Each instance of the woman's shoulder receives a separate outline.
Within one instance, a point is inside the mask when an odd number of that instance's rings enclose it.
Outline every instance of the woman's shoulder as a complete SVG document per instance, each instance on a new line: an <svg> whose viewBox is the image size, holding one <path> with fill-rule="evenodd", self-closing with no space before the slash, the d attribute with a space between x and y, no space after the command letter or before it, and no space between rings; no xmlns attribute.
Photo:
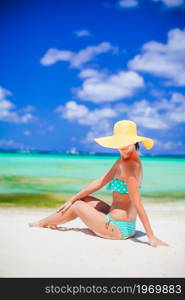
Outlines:
<svg viewBox="0 0 185 300"><path fill-rule="evenodd" d="M126 171L128 169L133 168L139 172L140 171L142 171L142 164L139 158L138 159L134 159L126 160L123 162L124 161L120 158L119 158L116 163L117 168L119 168L123 171Z"/></svg>
<svg viewBox="0 0 185 300"><path fill-rule="evenodd" d="M124 160L124 162L121 158L118 160L118 164L121 166L125 165L124 166L132 165L136 167L142 166L141 165L141 160L138 158L133 158Z"/></svg>
<svg viewBox="0 0 185 300"><path fill-rule="evenodd" d="M132 160L128 161L125 169L125 173L127 174L131 173L130 172L131 169L133 173L134 172L138 181L139 185L141 185L143 176L143 172L142 165L141 161L138 159L136 160Z"/></svg>

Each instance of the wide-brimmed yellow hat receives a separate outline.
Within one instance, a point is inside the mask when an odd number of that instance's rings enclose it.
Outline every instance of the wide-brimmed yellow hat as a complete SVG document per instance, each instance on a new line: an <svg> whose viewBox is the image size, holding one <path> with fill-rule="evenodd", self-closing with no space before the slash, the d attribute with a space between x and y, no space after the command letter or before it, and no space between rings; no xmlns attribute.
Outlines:
<svg viewBox="0 0 185 300"><path fill-rule="evenodd" d="M113 135L111 136L97 138L93 139L99 144L104 147L110 148L114 148L116 149L121 148L128 145L133 144L137 142L142 142L142 143L147 150L151 149L153 147L154 143L153 139L137 135L137 130L136 123L132 121L128 120L123 120L119 121L114 124Z"/></svg>

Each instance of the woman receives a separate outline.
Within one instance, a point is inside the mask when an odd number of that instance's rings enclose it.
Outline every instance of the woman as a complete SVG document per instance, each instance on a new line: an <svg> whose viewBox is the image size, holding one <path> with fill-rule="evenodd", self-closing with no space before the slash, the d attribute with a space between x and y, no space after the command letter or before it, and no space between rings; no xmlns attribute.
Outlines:
<svg viewBox="0 0 185 300"><path fill-rule="evenodd" d="M152 229L146 212L141 201L139 189L141 188L143 174L142 173L142 167L140 159L137 153L138 143L142 142L146 149L152 148L154 141L149 138L138 136L136 125L133 121L127 120L123 120L115 123L112 136L98 138L94 140L104 147L117 149L120 153L120 157L105 174L92 182L85 188L75 195L63 205L53 214L37 222L28 224L34 227L55 227L59 224L63 224L72 220L78 217L95 233L101 237L112 239L126 239L135 235L136 229L136 219L138 215L146 231L149 244L154 247L169 245L156 237ZM108 183L113 192L113 201L111 206L99 199L90 195L99 190Z"/></svg>

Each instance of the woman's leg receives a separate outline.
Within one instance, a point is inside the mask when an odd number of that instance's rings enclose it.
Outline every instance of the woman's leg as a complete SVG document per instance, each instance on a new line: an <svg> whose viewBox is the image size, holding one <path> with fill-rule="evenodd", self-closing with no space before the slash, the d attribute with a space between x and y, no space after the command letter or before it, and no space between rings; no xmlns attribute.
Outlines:
<svg viewBox="0 0 185 300"><path fill-rule="evenodd" d="M72 208L74 204L66 210L64 214L63 214L60 212L59 212L52 214L45 218L35 222L29 224L30 227L45 227L52 226L56 227L58 224L62 224L70 221L76 218L77 216L73 209L70 208Z"/></svg>
<svg viewBox="0 0 185 300"><path fill-rule="evenodd" d="M99 236L106 238L113 239L122 239L121 234L119 228L118 229L115 225L113 231L111 224L106 224L105 221L107 217L105 214L92 207L85 202L81 200L79 200L74 203L74 207L73 208L75 212L80 218L87 226L89 228L95 233Z"/></svg>
<svg viewBox="0 0 185 300"><path fill-rule="evenodd" d="M63 215L59 212L60 213L55 213L47 217L36 222L30 223L29 222L29 226L34 227L42 227L55 226L55 227L59 224L61 224L68 222L78 217L71 209L70 211L71 206ZM103 213L106 214L109 212L110 208L110 206L105 202L95 197L91 196L87 196L82 199L82 200L90 206ZM61 222L61 215L63 218L63 220L66 220L62 223ZM73 203L72 207L74 205Z"/></svg>
<svg viewBox="0 0 185 300"><path fill-rule="evenodd" d="M121 239L121 235L119 230L116 226L112 232L112 226L106 226L105 222L106 216L103 212L98 211L93 207L92 207L87 203L81 200L77 200L63 215L61 213L57 213L50 216L38 222L37 226L41 226L45 227L50 226L54 226L58 224L63 224L67 222L71 219L71 217L77 216L81 218L81 219L87 226L89 228L95 233L100 236L106 238L117 239Z"/></svg>
<svg viewBox="0 0 185 300"><path fill-rule="evenodd" d="M91 195L87 196L81 199L82 200L88 204L92 207L93 207L98 211L105 213L103 214L108 214L110 210L111 206L105 202L100 199L93 196L89 196Z"/></svg>

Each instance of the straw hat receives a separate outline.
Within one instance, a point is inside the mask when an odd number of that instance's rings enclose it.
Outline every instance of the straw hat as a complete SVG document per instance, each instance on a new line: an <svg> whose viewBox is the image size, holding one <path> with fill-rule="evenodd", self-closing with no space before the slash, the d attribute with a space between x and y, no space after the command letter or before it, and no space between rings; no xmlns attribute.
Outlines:
<svg viewBox="0 0 185 300"><path fill-rule="evenodd" d="M132 121L128 120L121 120L123 121L119 121L114 124L113 135L111 136L97 138L93 139L99 144L104 147L110 148L114 148L118 149L131 144L135 144L137 142L142 142L145 148L149 150L153 147L154 143L153 139L137 135L137 130L136 123Z"/></svg>

